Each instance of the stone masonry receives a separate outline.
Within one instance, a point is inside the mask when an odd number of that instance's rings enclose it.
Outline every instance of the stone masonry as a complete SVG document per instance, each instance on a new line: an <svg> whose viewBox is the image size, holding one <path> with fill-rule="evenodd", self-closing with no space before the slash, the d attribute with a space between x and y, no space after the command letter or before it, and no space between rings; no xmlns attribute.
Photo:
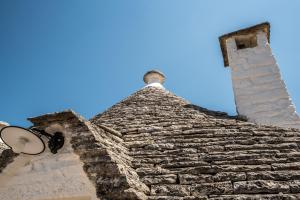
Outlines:
<svg viewBox="0 0 300 200"><path fill-rule="evenodd" d="M128 154L128 149L123 144L123 140L120 133L112 129L102 125L96 126L85 120L83 118L71 111L64 111L66 112L50 114L30 119L34 124L36 126L43 129L57 123L63 125L70 134L71 135L70 142L74 151L79 157L83 165L83 169L93 185L95 186L97 199L106 200L117 200L122 199L141 200L145 200L149 192L149 188L139 180L139 176L131 167L132 158Z"/></svg>
<svg viewBox="0 0 300 200"><path fill-rule="evenodd" d="M247 200L300 199L300 131L296 129L257 125L234 116L229 116L225 113L208 110L192 104L164 89L150 86L140 90L103 113L96 116L89 122L71 111L49 114L30 119L36 127L43 129L58 124L63 127L68 135L72 151L79 156L82 169L95 189L95 194L99 200L196 200L202 199L221 200L230 199ZM20 156L13 154L8 148L0 154L2 172L0 176L14 164ZM59 194L67 194L68 188L61 187L60 193L56 193L49 199L59 199ZM55 155L47 155L51 162L51 157L56 158L63 156L66 150L62 149ZM39 169L43 169L43 165L37 165L42 161L36 158L30 162ZM0 197L4 200L9 200L8 193ZM48 184L49 191L56 187ZM6 192L17 193L13 190L1 190ZM50 166L66 166L58 163ZM27 179L23 179L23 186L27 184ZM14 183L10 181L5 185ZM46 156L44 152L41 156Z"/></svg>
<svg viewBox="0 0 300 200"><path fill-rule="evenodd" d="M268 33L264 31L257 29L258 25L244 30L235 32L226 36L226 42L225 46L227 55L228 63L231 69L232 81L235 98L235 101L238 114L247 117L248 120L259 124L274 125L284 127L289 127L300 128L300 118L296 111L294 106L288 93L284 82L281 78L279 68L273 55L268 40ZM251 39L256 40L251 43L257 43L249 47L246 45L250 45ZM239 45L243 45L241 49Z"/></svg>
<svg viewBox="0 0 300 200"><path fill-rule="evenodd" d="M144 76L146 86L102 113L98 114L88 121L71 110L39 116L29 119L36 128L50 131L59 126L66 139L64 147L55 154L50 154L48 149L41 154L33 156L13 153L7 146L0 144L0 200L157 200L293 200L300 199L300 129L268 125L256 124L254 119L247 116L250 121L240 116L230 116L223 112L212 111L193 104L165 89L162 85L165 79L164 74L154 70ZM251 81L253 76L263 89L266 83L256 75L257 70L261 73L266 66L267 75L263 76L268 80L269 75L279 74L276 64L268 46L265 27L250 38L243 36L234 41L229 37L222 43L226 50L224 62L232 63L239 61L248 63L244 65L238 64L231 66L234 78L246 76L249 63L255 63L249 72L248 81L234 82L234 87L249 83L246 88L259 91ZM293 114L288 120L282 119L284 123L278 122L280 126L297 126L294 111L281 106L283 115ZM270 96L278 98L280 106L281 92L287 95L283 82L275 82L275 93ZM259 49L259 55L270 55L269 65L258 65L265 62L265 56L258 56L257 60L248 55L256 53ZM262 90L262 94L269 95L268 90ZM264 96L259 96L254 100L261 99L265 100ZM246 93L249 99L254 95ZM239 94L245 92L237 88ZM237 103L244 103L243 99ZM257 111L257 116L262 117Z"/></svg>
<svg viewBox="0 0 300 200"><path fill-rule="evenodd" d="M253 123L247 122L235 117L229 117L226 113L210 111L192 104L181 98L163 89L156 87L146 87L101 114L94 117L91 122L99 126L104 125L112 128L121 133L124 141L123 145L127 147L132 158L132 167L138 173L140 180L150 188L149 200L185 200L212 199L216 200L233 199L300 199L300 136L300 132L296 129L287 129L270 126L259 126Z"/></svg>
<svg viewBox="0 0 300 200"><path fill-rule="evenodd" d="M68 123L60 124L60 125L65 136L65 144L58 154L53 155L48 149L41 154L37 155L13 154L10 149L4 150L0 157L0 170L2 171L0 175L0 200L58 200L62 199L91 200L97 200L95 187L89 179L83 168L83 163L72 147L70 142L72 138L76 136L71 130L67 128ZM48 124L50 127L52 123L58 123L54 121Z"/></svg>

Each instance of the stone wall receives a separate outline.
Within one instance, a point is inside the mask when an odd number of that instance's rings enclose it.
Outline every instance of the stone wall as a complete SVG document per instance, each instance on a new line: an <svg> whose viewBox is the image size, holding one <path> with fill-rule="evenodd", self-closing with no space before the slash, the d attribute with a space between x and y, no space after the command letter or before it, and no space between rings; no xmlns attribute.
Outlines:
<svg viewBox="0 0 300 200"><path fill-rule="evenodd" d="M132 159L132 166L138 174L141 181L150 188L149 200L235 200L269 200L300 199L300 136L299 129L287 129L270 126L260 126L246 121L242 121L235 117L226 115L227 113L211 111L192 104L166 90L155 87L146 87L117 104L100 115L96 116L90 121L95 124L112 127L123 135L124 144L127 148Z"/></svg>
<svg viewBox="0 0 300 200"><path fill-rule="evenodd" d="M123 144L122 134L106 126L96 126L85 120L71 111L64 112L46 115L31 119L30 119L36 126L43 127L48 127L52 124L59 123L59 124L66 123L65 127L68 132L72 133L70 142L75 153L79 156L86 174L96 190L97 198L103 200L121 200L125 199L136 200L146 200L146 194L149 194L149 188L139 180L139 176L131 166L132 159L128 154L128 149Z"/></svg>
<svg viewBox="0 0 300 200"><path fill-rule="evenodd" d="M150 192L149 188L139 180L139 176L132 167L132 158L128 155L128 150L123 144L122 134L106 126L96 126L85 120L70 110L58 113L49 114L29 119L38 129L45 129L49 133L57 131L63 132L65 136L66 142L63 148L59 150L57 154L51 154L48 149L44 152L38 155L32 156L21 154L17 156L10 150L4 150L0 155L0 161L4 161L0 166L0 200L16 199L27 200L55 199L56 200L72 199L93 200L97 199L106 200L121 200L125 199L136 200L145 200Z"/></svg>
<svg viewBox="0 0 300 200"><path fill-rule="evenodd" d="M80 160L78 155L74 153L70 143L72 133L65 129L64 133L66 141L64 147L56 154L51 154L48 148L43 154L32 156L21 154L17 157L4 169L0 175L0 200L30 200L53 199L75 199L77 198L87 200L97 200L95 188L88 178L83 169L83 162ZM12 151L10 150L6 150L0 155L7 158L13 158L10 156L6 156L4 155Z"/></svg>
<svg viewBox="0 0 300 200"><path fill-rule="evenodd" d="M285 86L284 82L281 78L279 68L273 55L266 36L265 32L259 32L257 35L257 46L251 48L237 49L234 37L227 39L226 43L229 62L231 70L233 87L238 114L245 116L252 122L260 124L274 125L284 127L289 127L300 128L300 119L297 113Z"/></svg>

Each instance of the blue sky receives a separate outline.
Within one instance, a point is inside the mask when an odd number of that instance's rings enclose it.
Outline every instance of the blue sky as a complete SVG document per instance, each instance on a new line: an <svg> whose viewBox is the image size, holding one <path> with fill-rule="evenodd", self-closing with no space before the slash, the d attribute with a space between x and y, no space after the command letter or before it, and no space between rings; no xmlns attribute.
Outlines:
<svg viewBox="0 0 300 200"><path fill-rule="evenodd" d="M130 0L126 1L108 0L48 0L44 1L36 0L2 0L0 4L0 86L1 90L0 105L0 121L6 121L14 125L30 126L25 118L71 108L88 119L109 107L143 87L142 75L149 69L158 69L164 72L167 78L165 87L176 94L185 98L193 103L209 109L224 111L234 116L235 108L229 68L224 68L218 41L220 35L266 21L271 22L271 46L280 66L281 72L299 113L300 111L300 38L300 1L296 0L250 0L246 1L234 0L187 0Z"/></svg>

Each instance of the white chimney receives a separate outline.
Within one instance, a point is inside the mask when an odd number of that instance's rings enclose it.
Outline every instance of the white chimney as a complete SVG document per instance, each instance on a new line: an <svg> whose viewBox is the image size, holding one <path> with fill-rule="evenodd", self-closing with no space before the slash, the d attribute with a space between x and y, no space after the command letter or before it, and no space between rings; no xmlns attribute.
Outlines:
<svg viewBox="0 0 300 200"><path fill-rule="evenodd" d="M236 108L239 115L244 116L250 121L260 124L273 125L284 127L300 128L300 119L288 93L284 82L281 78L279 68L273 55L269 44L270 38L270 27L269 23L264 23L248 28L244 29L224 35L219 38L224 60L224 65L227 66L229 65L231 69L233 89L235 97Z"/></svg>
<svg viewBox="0 0 300 200"><path fill-rule="evenodd" d="M164 89L163 85L162 84L164 83L165 79L165 77L163 73L157 70L150 70L152 71L148 71L144 76L143 79L146 84L145 88L146 87L155 87Z"/></svg>

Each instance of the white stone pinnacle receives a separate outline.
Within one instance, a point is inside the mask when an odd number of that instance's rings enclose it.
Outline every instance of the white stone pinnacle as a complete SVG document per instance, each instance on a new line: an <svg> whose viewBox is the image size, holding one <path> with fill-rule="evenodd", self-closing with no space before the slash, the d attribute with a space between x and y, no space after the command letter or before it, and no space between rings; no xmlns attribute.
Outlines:
<svg viewBox="0 0 300 200"><path fill-rule="evenodd" d="M159 71L155 70L150 70L152 71L149 71L144 75L143 79L146 84L145 88L146 87L155 87L159 88L164 89L163 84L165 80L165 77L163 73Z"/></svg>

